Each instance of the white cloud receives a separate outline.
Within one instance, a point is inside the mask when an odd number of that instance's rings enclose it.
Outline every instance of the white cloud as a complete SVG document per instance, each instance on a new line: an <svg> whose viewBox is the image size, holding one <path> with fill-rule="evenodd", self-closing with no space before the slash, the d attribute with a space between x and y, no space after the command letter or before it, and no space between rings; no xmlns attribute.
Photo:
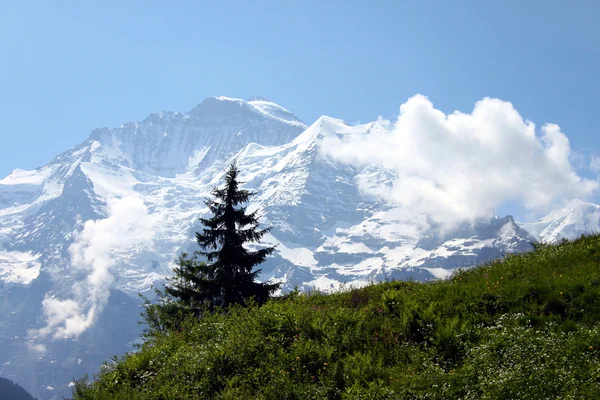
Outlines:
<svg viewBox="0 0 600 400"><path fill-rule="evenodd" d="M591 158L589 166L590 170L594 172L600 173L600 156L596 155L592 155Z"/></svg>
<svg viewBox="0 0 600 400"><path fill-rule="evenodd" d="M46 346L43 344L37 344L32 342L28 342L27 345L28 349L36 353L44 354L47 350Z"/></svg>
<svg viewBox="0 0 600 400"><path fill-rule="evenodd" d="M86 221L83 229L69 249L73 268L85 274L86 280L73 284L73 299L57 299L53 297L46 297L42 303L47 325L36 333L45 337L51 335L54 339L76 337L93 325L107 303L114 280L111 269L115 263L113 254L140 246L150 246L152 242L152 233L155 220L153 216L149 215L146 207L141 199L132 196L119 199L108 200L108 215L107 219Z"/></svg>
<svg viewBox="0 0 600 400"><path fill-rule="evenodd" d="M432 103L423 95L416 95L401 105L399 117L394 121L379 120L372 134L325 138L321 146L324 155L340 162L358 166L380 166L395 175L393 186L384 189L363 187L364 190L400 204L416 214L426 215L436 222L444 225L493 216L496 208L508 201L519 201L529 210L544 211L563 198L588 197L598 186L597 182L579 178L569 160L571 151L568 139L556 124L546 124L541 129L541 135L536 135L535 124L525 121L509 102L488 98L477 102L472 112L467 114L456 111L449 116L434 108Z"/></svg>

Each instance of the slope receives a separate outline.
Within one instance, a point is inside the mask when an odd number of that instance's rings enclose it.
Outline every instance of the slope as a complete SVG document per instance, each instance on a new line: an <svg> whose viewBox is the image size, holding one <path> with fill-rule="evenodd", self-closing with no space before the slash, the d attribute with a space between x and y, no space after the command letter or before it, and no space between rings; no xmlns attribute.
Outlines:
<svg viewBox="0 0 600 400"><path fill-rule="evenodd" d="M15 383L7 379L0 377L0 399L15 400L34 400L36 399L32 396L24 389Z"/></svg>
<svg viewBox="0 0 600 400"><path fill-rule="evenodd" d="M148 399L171 398L343 399L448 398L479 399L516 398L597 398L600 392L597 381L600 377L600 276L597 265L600 260L600 235L558 245L540 247L534 252L518 255L455 274L451 280L427 283L389 282L331 295L294 293L286 298L272 300L263 307L239 308L189 321L175 332L154 335L137 353L128 355L106 368L95 383L78 382L74 399Z"/></svg>
<svg viewBox="0 0 600 400"><path fill-rule="evenodd" d="M574 239L584 234L596 233L600 232L600 205L594 204L577 199L569 201L564 207L553 211L536 222L530 223L522 223L521 226L533 234L538 240L548 243L555 243L565 239Z"/></svg>

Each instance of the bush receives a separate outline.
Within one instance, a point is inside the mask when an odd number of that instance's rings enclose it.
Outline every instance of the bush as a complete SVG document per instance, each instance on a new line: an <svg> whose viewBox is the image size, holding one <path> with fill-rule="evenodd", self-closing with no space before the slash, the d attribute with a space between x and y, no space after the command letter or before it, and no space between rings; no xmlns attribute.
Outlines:
<svg viewBox="0 0 600 400"><path fill-rule="evenodd" d="M165 326L150 331L138 352L127 355L106 366L93 383L79 382L74 393L75 399L361 399L499 399L510 398L547 399L556 398L575 399L600 398L600 288L598 284L600 237L592 236L554 246L541 246L532 253L508 257L501 261L457 273L449 280L426 283L388 282L330 295L294 293L282 299L272 299L262 306L234 307L218 312L207 312L199 319L176 319L178 327Z"/></svg>

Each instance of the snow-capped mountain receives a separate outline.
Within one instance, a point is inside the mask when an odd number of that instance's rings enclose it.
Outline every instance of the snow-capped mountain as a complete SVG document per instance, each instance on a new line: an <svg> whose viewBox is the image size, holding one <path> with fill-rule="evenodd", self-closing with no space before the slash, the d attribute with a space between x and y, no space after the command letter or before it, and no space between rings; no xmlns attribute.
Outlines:
<svg viewBox="0 0 600 400"><path fill-rule="evenodd" d="M210 97L187 113L164 112L152 114L142 121L127 123L116 129L95 129L87 140L34 171L16 170L0 181L0 347L0 375L16 381L41 399L68 397L71 378L96 371L102 361L131 349L131 343L139 336L137 292L147 292L152 284L162 283L180 252L195 249L193 233L200 228L196 219L207 211L203 202L221 178L228 163L236 159L246 186L257 193L250 207L261 209L264 224L274 227L264 242L278 245L276 253L262 267L261 279L273 279L283 283L283 290L302 289L336 290L344 286L358 286L385 279L427 279L447 277L456 268L466 267L511 253L529 250L534 239L527 230L549 241L577 222L559 224L559 214L522 229L508 216L461 225L450 231L432 228L428 221L416 221L409 211L366 194L391 185L394 176L377 167L353 168L330 161L321 150L321 143L328 137L346 135L368 135L384 128L377 122L355 126L325 116L308 126L280 105L256 97L247 101L223 97ZM57 340L34 333L49 322L42 305L45 299L69 299L87 272L76 262L74 244L111 241L123 215L115 212L114 200L131 198L139 200L144 212L135 217L144 228L143 240L123 239L110 248L110 296L94 324L81 335ZM86 236L87 229L99 234L104 228L108 236ZM587 209L574 217L588 218L591 212Z"/></svg>
<svg viewBox="0 0 600 400"><path fill-rule="evenodd" d="M40 399L69 396L72 378L96 371L103 361L132 349L131 343L139 337L139 302L136 293L148 291L151 284L163 281L178 253L191 245L194 225L215 174L234 155L255 141L271 147L288 143L305 130L306 126L284 108L262 99L242 100L215 97L207 99L187 113L156 113L139 122L126 124L118 128L94 130L86 141L34 171L16 170L0 181L0 347L0 375L17 381ZM86 279L73 265L69 248L79 237L87 220L104 221L108 216L110 199L130 196L144 200L153 222L150 243L136 243L113 254L115 268L111 272L116 282L101 315L91 328L78 337L65 340L42 339L32 332L44 326L47 318L42 307L43 299L69 299L78 280Z"/></svg>
<svg viewBox="0 0 600 400"><path fill-rule="evenodd" d="M565 239L574 239L579 237L584 234L596 233L600 233L600 205L595 204L576 199L566 204L564 207L553 211L538 221L533 223L522 223L521 226L532 234L540 241L548 243L555 243Z"/></svg>

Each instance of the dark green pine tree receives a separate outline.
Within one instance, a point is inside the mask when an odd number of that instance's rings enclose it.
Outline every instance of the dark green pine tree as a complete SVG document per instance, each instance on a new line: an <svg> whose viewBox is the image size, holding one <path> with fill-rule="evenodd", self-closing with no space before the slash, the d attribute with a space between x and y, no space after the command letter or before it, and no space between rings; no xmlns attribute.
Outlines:
<svg viewBox="0 0 600 400"><path fill-rule="evenodd" d="M245 244L260 241L270 228L259 229L258 212L248 213L245 205L254 194L247 190L241 189L238 180L239 171L234 161L230 166L224 178L224 187L216 188L211 192L215 199L205 201L213 217L199 219L204 226L203 231L196 233L197 242L203 250L198 252L191 258L184 254L180 257L178 266L175 270L175 276L165 288L167 294L177 299L193 310L197 310L206 304L209 308L226 307L235 304L246 304L251 297L259 304L264 303L281 284L255 282L261 270L254 268L264 262L276 247L268 247L253 251L246 249ZM197 262L197 255L204 256L208 262Z"/></svg>

